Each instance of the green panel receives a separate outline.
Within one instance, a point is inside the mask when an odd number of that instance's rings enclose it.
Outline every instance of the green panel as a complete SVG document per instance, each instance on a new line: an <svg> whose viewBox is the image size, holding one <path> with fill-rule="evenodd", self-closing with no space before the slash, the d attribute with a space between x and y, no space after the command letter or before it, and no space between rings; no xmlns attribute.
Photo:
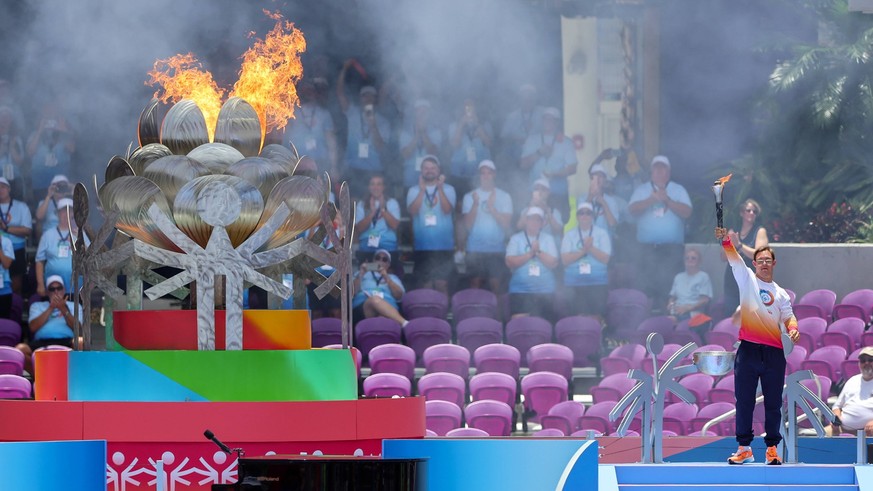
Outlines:
<svg viewBox="0 0 873 491"><path fill-rule="evenodd" d="M356 368L348 350L294 350L272 351L257 350L243 351L127 351L128 355L211 401L307 401L344 400L357 400Z"/></svg>

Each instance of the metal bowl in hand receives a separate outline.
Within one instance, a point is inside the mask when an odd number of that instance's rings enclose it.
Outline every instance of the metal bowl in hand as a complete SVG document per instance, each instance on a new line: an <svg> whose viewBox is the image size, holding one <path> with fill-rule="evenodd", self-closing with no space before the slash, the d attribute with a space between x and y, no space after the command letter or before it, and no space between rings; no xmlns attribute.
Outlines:
<svg viewBox="0 0 873 491"><path fill-rule="evenodd" d="M721 351L701 351L693 353L692 358L693 363L697 366L699 372L709 375L718 376L724 375L730 372L734 364L735 352Z"/></svg>

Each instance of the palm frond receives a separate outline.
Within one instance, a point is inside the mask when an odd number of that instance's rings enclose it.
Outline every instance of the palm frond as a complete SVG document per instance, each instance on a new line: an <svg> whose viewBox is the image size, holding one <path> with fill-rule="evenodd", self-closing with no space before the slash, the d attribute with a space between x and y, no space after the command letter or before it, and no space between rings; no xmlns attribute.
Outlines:
<svg viewBox="0 0 873 491"><path fill-rule="evenodd" d="M770 77L770 84L771 88L778 92L786 91L792 88L800 81L804 79L811 73L820 69L820 59L827 49L815 47L807 48L793 60L789 61L785 61L777 65Z"/></svg>
<svg viewBox="0 0 873 491"><path fill-rule="evenodd" d="M819 125L824 126L832 124L837 118L845 99L845 87L848 77L844 75L831 82L826 84L824 88L812 94L814 116Z"/></svg>

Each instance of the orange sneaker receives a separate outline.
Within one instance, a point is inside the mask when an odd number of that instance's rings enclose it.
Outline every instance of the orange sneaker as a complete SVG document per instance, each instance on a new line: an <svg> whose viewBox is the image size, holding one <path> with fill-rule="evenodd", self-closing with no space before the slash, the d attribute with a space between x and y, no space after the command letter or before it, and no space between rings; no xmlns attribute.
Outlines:
<svg viewBox="0 0 873 491"><path fill-rule="evenodd" d="M766 461L767 465L782 465L782 460L779 455L778 450L776 446L768 446L766 453Z"/></svg>
<svg viewBox="0 0 873 491"><path fill-rule="evenodd" d="M739 446L737 452L732 455L728 458L728 463L732 465L741 465L741 464L754 462L754 457L750 446Z"/></svg>

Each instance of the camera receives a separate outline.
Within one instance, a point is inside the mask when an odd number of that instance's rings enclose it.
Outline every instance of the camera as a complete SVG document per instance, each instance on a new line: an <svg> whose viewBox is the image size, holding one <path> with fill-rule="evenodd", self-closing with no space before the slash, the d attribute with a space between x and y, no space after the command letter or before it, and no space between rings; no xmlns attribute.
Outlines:
<svg viewBox="0 0 873 491"><path fill-rule="evenodd" d="M374 114L374 106L371 104L367 104L369 105L364 106L363 111L365 117L369 118L373 116Z"/></svg>
<svg viewBox="0 0 873 491"><path fill-rule="evenodd" d="M69 191L69 183L61 181L57 182L54 186L55 190L60 193L68 193Z"/></svg>
<svg viewBox="0 0 873 491"><path fill-rule="evenodd" d="M364 269L367 271L372 272L376 272L380 270L380 266L378 263L374 262L366 262L368 263L364 263Z"/></svg>

